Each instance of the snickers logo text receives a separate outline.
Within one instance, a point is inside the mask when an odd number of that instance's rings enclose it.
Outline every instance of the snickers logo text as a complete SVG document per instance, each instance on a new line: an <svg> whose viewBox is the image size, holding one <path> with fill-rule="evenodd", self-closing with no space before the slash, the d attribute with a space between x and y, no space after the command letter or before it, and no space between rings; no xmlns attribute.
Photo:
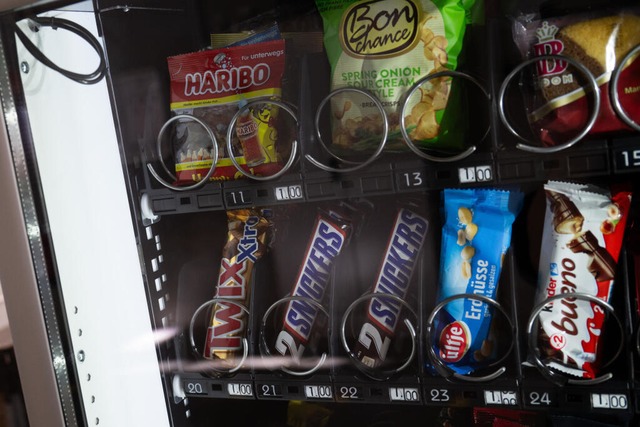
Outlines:
<svg viewBox="0 0 640 427"><path fill-rule="evenodd" d="M429 222L421 216L407 209L401 209L398 214L396 220L386 252L373 292L391 294L404 300L422 246L425 240ZM388 298L372 298L368 308L368 316L372 322L388 334L393 335L398 321L401 308L400 304Z"/></svg>
<svg viewBox="0 0 640 427"><path fill-rule="evenodd" d="M331 222L320 216L316 222L315 230L310 241L303 264L291 295L304 297L321 302L329 282L331 269L336 258L345 244L346 232ZM284 319L284 328L304 343L308 341L312 327L318 312L318 308L306 301L299 300L288 303Z"/></svg>

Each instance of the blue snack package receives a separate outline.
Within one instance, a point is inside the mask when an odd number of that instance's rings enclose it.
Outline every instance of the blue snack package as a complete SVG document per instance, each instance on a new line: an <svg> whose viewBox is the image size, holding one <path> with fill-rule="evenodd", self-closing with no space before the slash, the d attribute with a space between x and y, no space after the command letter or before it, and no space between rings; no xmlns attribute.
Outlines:
<svg viewBox="0 0 640 427"><path fill-rule="evenodd" d="M510 245L512 225L522 206L523 196L522 192L491 189L444 189L443 194L443 209L444 221L440 260L440 280L438 294L438 302L453 296L463 294L473 294L495 299L504 256ZM488 340L492 317L492 311L487 303L472 298L458 298L442 308L435 320L434 350L437 356L453 371L460 374L469 374L482 367L484 361L492 356L492 342Z"/></svg>

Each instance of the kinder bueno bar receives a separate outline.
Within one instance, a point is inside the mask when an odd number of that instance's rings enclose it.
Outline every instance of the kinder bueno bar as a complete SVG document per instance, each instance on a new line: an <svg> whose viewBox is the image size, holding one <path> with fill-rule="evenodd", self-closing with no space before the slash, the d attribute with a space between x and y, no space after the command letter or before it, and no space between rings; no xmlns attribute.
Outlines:
<svg viewBox="0 0 640 427"><path fill-rule="evenodd" d="M404 207L397 214L382 263L372 293L380 293L393 295L405 300L418 257L426 237L428 226L428 221L420 215ZM367 317L369 321L362 325L354 351L355 357L365 365L374 368L381 366L386 359L391 340L394 335L401 314L402 306L398 301L387 298L379 298L373 297L367 308ZM379 337L379 346L372 340L372 336Z"/></svg>
<svg viewBox="0 0 640 427"><path fill-rule="evenodd" d="M545 219L539 270L538 291L536 297L537 304L550 296L568 293L583 293L596 296L606 302L610 297L630 204L631 194L625 191L615 192L612 197L608 191L591 186L557 182L550 182L544 186L547 199L547 209ZM595 378L597 369L598 344L606 314L602 308L589 301L568 297L548 304L539 315L541 332L539 341L540 349L548 358L549 366L563 372L580 377Z"/></svg>
<svg viewBox="0 0 640 427"><path fill-rule="evenodd" d="M171 110L176 114L192 115L204 121L216 136L220 155L212 179L217 180L234 179L243 176L234 166L227 151L227 129L234 115L250 101L265 100L265 104L259 104L248 110L238 118L236 125L237 140L233 141L235 159L246 171L256 175L272 175L281 168L276 148L277 134L275 123L278 108L268 103L268 99L281 96L281 84L285 63L284 40L275 40L266 42L201 51L167 58L171 80ZM188 184L199 180L206 175L212 164L211 139L201 125L189 120L178 122L175 133L176 176L178 184Z"/></svg>
<svg viewBox="0 0 640 427"><path fill-rule="evenodd" d="M248 308L248 303L251 291L250 282L255 264L265 253L267 249L267 239L271 223L265 216L264 212L257 210L236 210L227 212L229 229L227 242L223 248L223 252L215 297L233 302L220 301L214 305L207 331L203 357L220 361L223 368L233 368L237 364L235 360L242 351L242 340L246 333L246 313L242 307Z"/></svg>
<svg viewBox="0 0 640 427"><path fill-rule="evenodd" d="M504 255L510 245L512 224L522 205L523 196L521 192L487 189L446 189L444 193L444 223L441 247L439 301L459 294L473 294L495 299ZM429 344L436 346L436 354L452 370L461 374L469 374L482 367L484 361L493 355L494 337L490 336L492 313L487 304L479 300L467 298L460 298L446 305L436 316L434 328L437 342Z"/></svg>
<svg viewBox="0 0 640 427"><path fill-rule="evenodd" d="M291 295L306 298L317 302L321 304L329 284L332 268L336 259L346 244L351 231L351 225L335 216L321 211L317 216L312 234L307 247L304 258ZM276 350L284 356L290 355L296 362L300 361L310 338L319 309L316 305L304 300L293 300L288 303L285 309L283 330L278 334L275 346Z"/></svg>

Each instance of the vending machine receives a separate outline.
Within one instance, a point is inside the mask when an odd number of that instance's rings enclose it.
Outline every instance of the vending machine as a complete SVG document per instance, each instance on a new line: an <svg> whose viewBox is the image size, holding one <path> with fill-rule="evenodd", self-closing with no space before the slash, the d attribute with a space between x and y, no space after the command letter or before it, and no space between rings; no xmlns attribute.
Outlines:
<svg viewBox="0 0 640 427"><path fill-rule="evenodd" d="M452 0L249 0L240 4L197 0L12 1L3 4L0 16L0 198L0 272L29 421L32 426L416 426L495 426L636 425L640 406L636 373L640 362L638 196L640 156L640 9L632 1Z"/></svg>

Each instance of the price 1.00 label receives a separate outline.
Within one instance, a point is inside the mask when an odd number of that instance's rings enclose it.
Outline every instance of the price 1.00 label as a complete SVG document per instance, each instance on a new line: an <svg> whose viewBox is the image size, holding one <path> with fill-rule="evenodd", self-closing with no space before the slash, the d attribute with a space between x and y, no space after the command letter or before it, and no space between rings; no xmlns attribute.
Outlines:
<svg viewBox="0 0 640 427"><path fill-rule="evenodd" d="M481 165L483 166L467 167L459 168L459 180L461 184L470 183L475 183L490 182L494 180L492 166L490 165Z"/></svg>
<svg viewBox="0 0 640 427"><path fill-rule="evenodd" d="M294 200L303 199L302 186L300 185L291 185L289 186L275 187L275 194L276 200L281 201Z"/></svg>
<svg viewBox="0 0 640 427"><path fill-rule="evenodd" d="M502 405L513 406L517 405L517 395L515 391L493 391L485 390L484 393L485 400L485 404L490 405Z"/></svg>
<svg viewBox="0 0 640 427"><path fill-rule="evenodd" d="M332 387L328 385L305 385L305 397L311 399L333 399Z"/></svg>
<svg viewBox="0 0 640 427"><path fill-rule="evenodd" d="M416 388L394 387L389 387L389 393L390 401L395 402L420 402L420 397L419 390Z"/></svg>
<svg viewBox="0 0 640 427"><path fill-rule="evenodd" d="M592 409L607 409L624 410L628 408L628 397L624 394L607 394L593 393L591 396Z"/></svg>
<svg viewBox="0 0 640 427"><path fill-rule="evenodd" d="M230 396L250 397L253 396L253 390L251 384L243 383L229 383L227 389Z"/></svg>

